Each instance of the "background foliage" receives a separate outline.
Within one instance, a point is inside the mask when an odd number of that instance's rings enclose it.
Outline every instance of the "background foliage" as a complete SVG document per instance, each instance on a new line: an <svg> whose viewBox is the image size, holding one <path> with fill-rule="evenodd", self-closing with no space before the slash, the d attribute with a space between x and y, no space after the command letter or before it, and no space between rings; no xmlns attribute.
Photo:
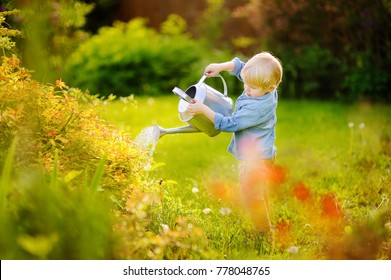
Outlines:
<svg viewBox="0 0 391 280"><path fill-rule="evenodd" d="M69 1L52 0L48 1L30 1L28 6L22 1L8 1L7 7L20 7L24 11L22 15L14 18L14 22L28 23L25 27L24 64L36 71L32 74L40 80L55 81L53 72L68 76L68 83L95 91L95 83L104 85L97 91L106 96L111 93L119 95L140 94L171 94L172 85L186 87L194 83L206 65L212 62L225 61L237 55L244 60L262 50L268 50L280 57L284 64L285 74L280 92L291 98L331 99L346 101L367 100L385 102L390 102L390 55L388 50L391 44L391 5L389 0L361 1L323 0L280 1L268 0L221 0L205 1L204 9L193 13L193 19L189 16L178 21L179 15L167 17L167 21L172 21L171 28L179 26L174 34L167 33L162 27L163 22L152 27L147 20L138 25L140 37L133 37L124 31L126 35L118 38L118 42L110 38L107 25L115 20L115 15L122 6L120 1L113 0L97 1ZM84 25L88 27L88 32L97 32L100 27L104 27L97 37L109 36L107 42L85 42L90 46L100 44L107 54L111 48L120 51L110 63L95 69L96 77L89 68L79 73L74 68L81 59L72 57L67 72L63 72L67 59L80 43L89 37L83 29ZM94 64L98 57L104 61L115 54L105 57L84 47L75 53ZM107 21L101 22L94 16L86 18L95 3L95 14L106 8ZM151 3L138 1L129 6L141 11ZM35 36L51 43L44 46L29 40ZM241 91L234 82L231 88L238 95ZM40 14L39 18L30 21L28 14ZM142 77L135 83L136 72ZM149 76L158 78L153 83ZM171 11L158 12L169 15ZM167 67L159 66L157 60ZM130 54L138 58L129 59ZM46 30L41 33L33 30Z"/></svg>
<svg viewBox="0 0 391 280"><path fill-rule="evenodd" d="M94 92L98 92L105 96L112 94L123 96L127 96L134 93L152 95L169 93L175 85L184 84L192 78L195 66L200 59L201 55L200 47L189 35L184 33L186 23L178 16L172 15L162 26L162 34L158 33L154 30L145 26L145 19L136 19L126 23L117 22L113 27L105 27L100 29L99 33L81 45L77 51L70 57L67 63L66 75L67 79L77 86Z"/></svg>
<svg viewBox="0 0 391 280"><path fill-rule="evenodd" d="M209 57L200 68L211 62L230 59L236 54L244 59L261 50L268 50L280 57L284 64L285 74L281 88L282 93L291 98L339 99L344 101L367 100L390 102L391 98L388 89L390 85L390 55L388 51L391 43L391 23L390 0L363 1L313 0L289 1L259 0L228 0L220 1L205 1L205 9L199 12L194 25L187 27L199 44L226 51L232 54L222 57L202 53L202 57ZM148 4L139 4L139 9ZM153 26L158 30L160 26Z"/></svg>
<svg viewBox="0 0 391 280"><path fill-rule="evenodd" d="M284 93L292 97L298 98L302 97L350 100L368 99L382 101L390 101L391 97L387 88L391 86L390 67L390 55L388 50L391 44L391 13L389 0L377 0L369 2L364 0L357 1L321 0L284 1L264 0L250 0L244 5L237 7L233 13L234 17L244 20L253 28L254 43L249 49L256 53L260 46L271 50L281 57L286 73L282 87Z"/></svg>

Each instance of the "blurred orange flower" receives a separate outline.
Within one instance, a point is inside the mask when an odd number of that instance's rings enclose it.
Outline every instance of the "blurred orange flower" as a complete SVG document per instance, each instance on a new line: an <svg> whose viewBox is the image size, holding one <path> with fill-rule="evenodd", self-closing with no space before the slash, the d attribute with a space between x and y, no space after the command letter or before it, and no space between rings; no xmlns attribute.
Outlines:
<svg viewBox="0 0 391 280"><path fill-rule="evenodd" d="M209 190L210 192L213 196L226 202L236 203L238 198L238 194L232 186L228 185L225 183L220 181L216 181L209 184Z"/></svg>
<svg viewBox="0 0 391 280"><path fill-rule="evenodd" d="M269 182L274 185L282 184L286 179L286 170L284 167L276 165L272 165L268 167L267 172L267 177Z"/></svg>
<svg viewBox="0 0 391 280"><path fill-rule="evenodd" d="M327 217L334 218L338 218L342 216L342 213L340 208L338 204L334 194L330 193L329 194L323 195L321 198L321 203L323 212Z"/></svg>
<svg viewBox="0 0 391 280"><path fill-rule="evenodd" d="M299 200L303 202L306 201L310 200L311 196L310 190L303 184L305 183L300 182L295 185L294 188L293 193L294 191L294 196Z"/></svg>

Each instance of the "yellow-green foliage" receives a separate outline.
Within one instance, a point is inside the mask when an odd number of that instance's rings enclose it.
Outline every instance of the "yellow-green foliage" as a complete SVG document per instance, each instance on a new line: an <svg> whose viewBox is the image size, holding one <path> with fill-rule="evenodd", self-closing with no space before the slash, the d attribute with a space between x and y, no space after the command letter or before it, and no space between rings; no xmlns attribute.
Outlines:
<svg viewBox="0 0 391 280"><path fill-rule="evenodd" d="M102 105L103 100L69 87L60 79L53 85L44 85L32 79L28 71L20 66L20 62L16 56L2 58L0 69L0 173L0 230L0 259L143 259L180 258L201 258L207 250L207 244L201 246L199 242L203 232L194 227L190 232L185 219L178 217L177 227L166 230L153 218L161 214L158 206L162 199L162 187L144 168L152 163L149 154L142 150L126 135L99 117L96 104Z"/></svg>
<svg viewBox="0 0 391 280"><path fill-rule="evenodd" d="M12 140L17 134L20 140L18 146L18 165L24 166L28 164L40 165L44 166L45 170L50 171L53 165L54 151L59 153L59 171L65 174L78 172L89 168L93 172L97 163L103 156L107 157L106 171L110 173L112 180L107 180L106 185L110 187L116 186L125 180L128 185L128 180L137 183L140 177L139 172L142 167L143 154L138 151L132 141L125 135L98 117L94 110L94 104L100 101L76 89L70 88L59 79L55 85L43 85L31 79L27 70L20 67L19 59L13 56L9 58L3 57L3 63L1 67L1 93L2 102L0 106L1 118L1 151L5 151Z"/></svg>
<svg viewBox="0 0 391 280"><path fill-rule="evenodd" d="M11 37L20 36L21 32L17 30L11 29L8 28L4 26L6 18L6 16L17 13L17 9L12 11L0 12L0 49L5 49L9 50L13 48L16 44L9 38Z"/></svg>

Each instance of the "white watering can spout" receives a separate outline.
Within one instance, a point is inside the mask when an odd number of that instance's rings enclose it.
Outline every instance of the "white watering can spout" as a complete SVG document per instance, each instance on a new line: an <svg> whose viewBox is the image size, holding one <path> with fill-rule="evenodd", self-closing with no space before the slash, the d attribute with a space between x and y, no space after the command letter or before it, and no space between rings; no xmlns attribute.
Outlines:
<svg viewBox="0 0 391 280"><path fill-rule="evenodd" d="M155 139L159 139L163 136L167 134L171 134L190 133L201 132L200 130L189 125L190 126L183 126L174 128L170 128L166 129L159 126L160 125L155 124L154 127L154 135L156 135Z"/></svg>

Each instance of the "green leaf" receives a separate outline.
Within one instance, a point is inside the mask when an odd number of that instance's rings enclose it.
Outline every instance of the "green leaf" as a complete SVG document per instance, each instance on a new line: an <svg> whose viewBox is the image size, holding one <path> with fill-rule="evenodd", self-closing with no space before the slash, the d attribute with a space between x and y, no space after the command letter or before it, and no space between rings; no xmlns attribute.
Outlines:
<svg viewBox="0 0 391 280"><path fill-rule="evenodd" d="M64 182L67 183L68 183L83 173L83 171L81 170L72 170L66 174L64 178Z"/></svg>
<svg viewBox="0 0 391 280"><path fill-rule="evenodd" d="M57 233L53 233L49 235L42 235L34 236L26 235L22 235L17 238L17 241L20 247L21 247L26 251L35 256L42 258L46 258L47 256L53 248L55 244L59 239L58 235Z"/></svg>
<svg viewBox="0 0 391 280"><path fill-rule="evenodd" d="M163 166L167 165L163 162L157 162L159 163L154 163L150 169L148 170L152 171L162 166Z"/></svg>
<svg viewBox="0 0 391 280"><path fill-rule="evenodd" d="M106 161L106 156L104 156L99 163L99 164L96 170L92 181L90 187L95 190L100 191L101 181L102 178L104 174L104 169Z"/></svg>
<svg viewBox="0 0 391 280"><path fill-rule="evenodd" d="M174 180L166 180L165 183L167 184L176 185L179 183Z"/></svg>
<svg viewBox="0 0 391 280"><path fill-rule="evenodd" d="M53 187L55 187L57 185L58 181L58 151L56 148L54 156L53 168L51 176L51 181L50 185Z"/></svg>
<svg viewBox="0 0 391 280"><path fill-rule="evenodd" d="M18 139L17 140L16 136L11 144L8 152L6 158L2 171L0 181L0 209L1 211L5 209L7 202L7 197L11 184L11 174L14 157L16 146Z"/></svg>

